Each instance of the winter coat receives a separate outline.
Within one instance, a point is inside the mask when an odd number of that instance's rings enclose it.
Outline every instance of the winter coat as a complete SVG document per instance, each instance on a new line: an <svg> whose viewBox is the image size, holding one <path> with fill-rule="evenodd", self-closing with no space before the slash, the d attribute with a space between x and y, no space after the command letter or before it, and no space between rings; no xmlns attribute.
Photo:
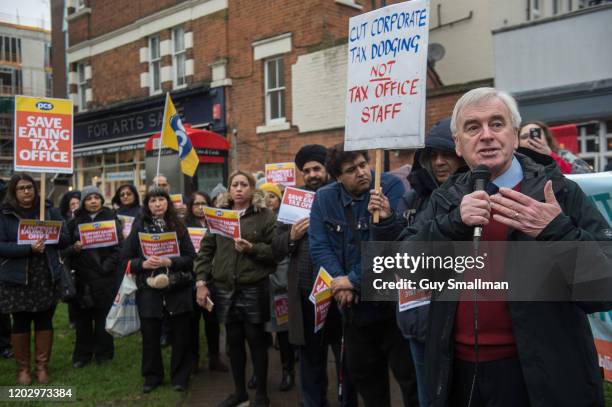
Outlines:
<svg viewBox="0 0 612 407"><path fill-rule="evenodd" d="M255 193L251 204L240 218L241 237L254 245L251 253L241 253L235 250L234 240L217 234L208 234L202 240L201 247L196 260L194 269L196 276L196 280L212 281L215 286L227 291L233 291L238 286L247 286L256 284L268 278L268 275L276 271L276 265L272 253L271 244L275 231L276 224L274 212L266 208L261 194ZM217 205L222 208L229 209L229 203L223 199L223 194L218 199Z"/></svg>
<svg viewBox="0 0 612 407"><path fill-rule="evenodd" d="M20 218L13 208L5 204L2 208L0 214L0 282L23 285L27 285L27 277L28 259L32 254L31 245L17 245L17 239L18 229ZM59 281L60 275L62 271L62 266L60 260L59 250L69 246L69 236L64 223L61 229L60 238L57 245L46 245L45 252L47 263L52 281ZM45 219L52 220L63 220L52 214L51 207L47 206Z"/></svg>
<svg viewBox="0 0 612 407"><path fill-rule="evenodd" d="M303 287L300 287L300 275L303 271L301 267L307 268L311 276L310 286L311 288L315 277L315 273L310 256L308 232L301 239L295 242L290 242L290 232L292 225L282 223L278 221L275 235L272 244L272 249L275 259L280 262L287 257L289 258L287 286L289 311L289 341L295 345L305 345L304 326L300 293Z"/></svg>
<svg viewBox="0 0 612 407"><path fill-rule="evenodd" d="M82 207L76 211L75 216L68 224L68 230L72 244L81 240L78 226L82 224L104 221L114 221L119 243L113 246L87 249L83 249L78 253L72 245L62 253L69 262L72 270L75 270L75 279L77 291L77 301L82 308L109 308L112 304L116 291L115 291L120 253L120 245L123 240L120 223L111 209L104 207L93 219Z"/></svg>
<svg viewBox="0 0 612 407"><path fill-rule="evenodd" d="M142 268L142 263L146 260L142 252L138 232L151 233L172 232L172 230L162 230L157 226L144 219L138 219L133 225L131 233L125 241L121 254L121 263L124 265L131 260L131 272L136 275L137 289L136 299L140 318L162 318L165 311L171 316L193 311L193 261L196 254L191 241L187 232L181 234L177 232L180 256L170 258L172 263L168 270L171 280L176 279L177 283L164 289L157 289L149 287L145 278L166 272L163 268L151 270Z"/></svg>
<svg viewBox="0 0 612 407"><path fill-rule="evenodd" d="M372 241L369 225L371 216L367 209L370 195L369 190L357 198L351 196L338 181L318 189L311 211L308 233L310 240L310 252L314 267L318 271L322 266L333 278L346 275L356 291L361 293L361 256L359 242ZM361 301L348 309L348 319L356 324L365 325L372 323L395 318L393 304L389 302L371 302ZM381 176L381 187L383 192L388 198L392 208L396 208L400 199L404 193L404 188L400 180L396 177L384 172ZM353 223L348 219L349 207L353 215ZM360 235L355 236L353 229L357 230ZM372 174L372 190L374 177Z"/></svg>
<svg viewBox="0 0 612 407"><path fill-rule="evenodd" d="M518 354L531 406L604 406L601 374L592 335L586 314L612 308L612 303L608 302L507 302ZM549 163L544 166L521 154L516 154L524 174L520 192L539 201L544 201L543 188L547 180L552 180L554 193L563 211L537 237L538 241L568 240L575 241L612 240L612 234L605 220L577 184L563 177L557 165L548 156ZM433 193L429 204L416 225L406 228L400 239L418 241L455 240L471 240L473 229L462 223L459 208L462 197L472 191L469 173L455 175ZM434 400L433 406L447 406L451 389L454 354L453 350L454 340L453 332L457 303L450 301L438 301L431 302L426 354L426 378L430 400ZM532 241L536 240L516 230L511 230L508 241ZM391 220L380 225L379 229L394 228ZM521 261L530 262L526 258Z"/></svg>

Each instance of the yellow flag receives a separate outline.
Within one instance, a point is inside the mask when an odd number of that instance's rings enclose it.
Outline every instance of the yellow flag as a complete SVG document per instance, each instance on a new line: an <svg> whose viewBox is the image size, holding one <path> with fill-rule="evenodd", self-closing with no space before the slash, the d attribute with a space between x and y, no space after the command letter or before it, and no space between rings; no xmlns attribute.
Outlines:
<svg viewBox="0 0 612 407"><path fill-rule="evenodd" d="M181 162L181 168L183 173L191 177L195 174L199 161L196 153L193 147L169 94L167 94L166 103L164 112L163 123L161 138L162 145L178 151Z"/></svg>

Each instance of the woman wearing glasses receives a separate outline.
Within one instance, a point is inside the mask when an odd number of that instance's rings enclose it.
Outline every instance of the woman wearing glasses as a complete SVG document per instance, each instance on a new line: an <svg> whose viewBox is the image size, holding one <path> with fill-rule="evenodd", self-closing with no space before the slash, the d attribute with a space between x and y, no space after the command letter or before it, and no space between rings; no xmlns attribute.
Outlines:
<svg viewBox="0 0 612 407"><path fill-rule="evenodd" d="M31 244L18 244L18 231L20 219L39 219L39 195L34 180L28 174L14 174L9 183L5 199L0 214L0 313L11 313L13 320L11 339L18 369L17 381L18 385L29 385L32 381L30 369L31 327L34 323L35 340L36 381L41 385L49 382L48 366L53 342L53 328L52 323L54 311L60 295L59 287L61 268L58 249L66 247L69 243L65 227L61 229L59 244L45 244L45 240L41 239ZM47 207L44 219L52 219L51 211Z"/></svg>
<svg viewBox="0 0 612 407"><path fill-rule="evenodd" d="M135 186L131 184L124 184L118 188L112 200L112 204L118 206L117 213L119 215L133 217L133 218L137 217L141 209L139 195Z"/></svg>
<svg viewBox="0 0 612 407"><path fill-rule="evenodd" d="M195 303L195 295L194 297L194 310L191 329L192 328L194 359L194 372L199 371L200 349L199 323L202 316L205 322L205 330L207 342L209 365L209 370L226 372L229 370L221 358L219 350L220 325L215 312L211 312ZM191 195L187 205L187 215L185 219L185 225L189 228L195 228L204 229L208 234L208 227L204 213L204 208L211 205L210 197L205 192L197 191ZM199 246L194 249L199 252Z"/></svg>

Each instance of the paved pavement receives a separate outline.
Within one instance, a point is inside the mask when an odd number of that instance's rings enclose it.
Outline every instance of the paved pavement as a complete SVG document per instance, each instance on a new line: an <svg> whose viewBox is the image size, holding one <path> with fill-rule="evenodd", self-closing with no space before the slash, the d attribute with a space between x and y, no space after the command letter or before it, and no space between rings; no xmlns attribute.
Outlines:
<svg viewBox="0 0 612 407"><path fill-rule="evenodd" d="M214 407L234 390L230 371L226 373L208 371L207 363L200 363L205 368L192 377L189 393L183 403L183 407ZM278 390L282 370L280 362L280 353L276 350L270 347L269 354L268 394L271 400L271 407L297 407L301 406L297 382L299 378L296 365L296 385L291 391L283 392ZM331 350L328 364L328 375L330 382L328 393L329 407L341 407L337 401L337 382L335 378L335 364ZM391 380L392 406L402 406L398 387L395 381ZM247 359L247 372L246 379L250 378L252 371L252 366L249 355ZM249 390L250 398L254 401L255 390ZM224 356L224 360L229 366L229 359ZM222 337L220 342L224 345L225 341Z"/></svg>

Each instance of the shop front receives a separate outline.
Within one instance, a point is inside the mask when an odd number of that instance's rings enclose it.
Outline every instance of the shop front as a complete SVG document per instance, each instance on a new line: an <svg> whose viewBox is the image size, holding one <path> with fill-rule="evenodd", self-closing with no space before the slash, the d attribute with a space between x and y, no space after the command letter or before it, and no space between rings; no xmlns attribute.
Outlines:
<svg viewBox="0 0 612 407"><path fill-rule="evenodd" d="M155 169L147 168L148 162L145 156L145 144L152 135L159 132L162 124L165 95L158 95L149 98L117 104L101 109L75 115L75 139L74 143L75 169L72 186L80 190L87 185L96 185L101 189L107 199L111 198L119 185L126 183L134 183L142 194L145 190L147 183L152 181L146 177ZM224 107L224 88L210 89L206 86L200 86L170 93L172 99L184 122L191 123L193 130L209 128L219 135L225 134L226 130ZM185 182L175 183L175 192L186 192ZM221 171L227 171L227 158L222 163ZM198 182L196 178L190 182ZM213 172L218 170L210 168Z"/></svg>

